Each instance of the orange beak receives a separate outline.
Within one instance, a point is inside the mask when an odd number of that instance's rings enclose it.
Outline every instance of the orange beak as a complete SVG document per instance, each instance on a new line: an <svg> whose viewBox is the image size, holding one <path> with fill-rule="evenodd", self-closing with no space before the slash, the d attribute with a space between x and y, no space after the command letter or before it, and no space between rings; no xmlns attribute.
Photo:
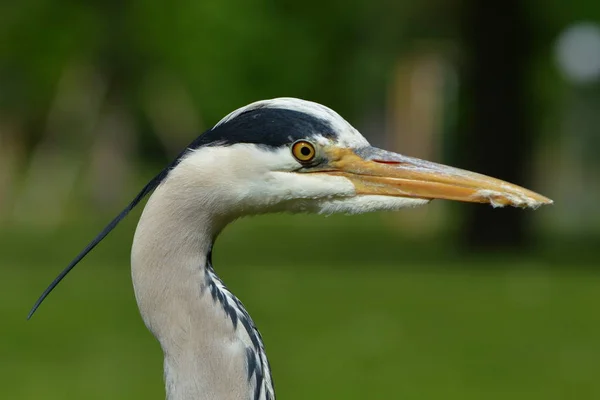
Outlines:
<svg viewBox="0 0 600 400"><path fill-rule="evenodd" d="M442 199L467 202L488 203L495 207L501 207L507 205L524 208L536 208L540 206L554 203L550 199L527 189L501 180L476 173L401 155L372 147L358 149L338 148L327 148L323 150L330 161L327 170L316 172L348 178L355 186L358 195L379 195L405 197L424 199Z"/></svg>

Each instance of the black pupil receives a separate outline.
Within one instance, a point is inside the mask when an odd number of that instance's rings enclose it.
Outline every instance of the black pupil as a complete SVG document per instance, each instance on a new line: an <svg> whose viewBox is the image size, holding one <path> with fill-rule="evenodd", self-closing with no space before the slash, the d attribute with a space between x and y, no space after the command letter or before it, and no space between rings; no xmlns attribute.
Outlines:
<svg viewBox="0 0 600 400"><path fill-rule="evenodd" d="M307 156L309 156L311 153L311 149L309 147L305 146L303 147L302 147L300 151L302 155Z"/></svg>

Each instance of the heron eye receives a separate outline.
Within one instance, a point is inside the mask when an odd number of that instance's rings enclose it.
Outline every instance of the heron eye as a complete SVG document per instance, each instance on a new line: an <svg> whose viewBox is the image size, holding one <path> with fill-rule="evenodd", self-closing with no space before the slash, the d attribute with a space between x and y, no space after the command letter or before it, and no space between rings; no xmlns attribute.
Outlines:
<svg viewBox="0 0 600 400"><path fill-rule="evenodd" d="M316 154L316 150L313 144L307 141L302 140L295 142L292 146L292 153L295 158L300 162L305 163L311 161L315 158Z"/></svg>

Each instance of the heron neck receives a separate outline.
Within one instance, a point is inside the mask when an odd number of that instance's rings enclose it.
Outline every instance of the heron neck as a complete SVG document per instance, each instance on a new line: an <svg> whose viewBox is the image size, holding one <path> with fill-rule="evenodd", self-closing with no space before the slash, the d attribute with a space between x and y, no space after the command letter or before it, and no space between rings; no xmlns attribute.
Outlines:
<svg viewBox="0 0 600 400"><path fill-rule="evenodd" d="M265 394L271 387L268 366L262 345L258 332L240 301L231 294L214 272L210 263L210 254L214 240L226 223L223 219L210 213L211 208L196 197L193 202L173 189L168 180L156 190L147 203L137 228L132 249L132 279L140 313L146 325L160 343L164 354L164 373L168 400L248 399L259 388ZM268 375L268 385L264 382Z"/></svg>

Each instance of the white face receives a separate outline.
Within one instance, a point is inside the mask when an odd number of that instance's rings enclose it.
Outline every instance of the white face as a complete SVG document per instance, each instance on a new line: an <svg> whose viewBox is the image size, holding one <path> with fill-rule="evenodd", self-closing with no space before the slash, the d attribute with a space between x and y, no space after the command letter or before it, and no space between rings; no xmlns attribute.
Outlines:
<svg viewBox="0 0 600 400"><path fill-rule="evenodd" d="M216 202L212 207L224 213L233 212L238 215L277 212L307 212L324 214L343 213L356 214L384 210L394 210L426 204L430 200L379 195L358 194L355 186L352 181L345 177L318 173L300 172L303 166L293 155L290 147L273 150L250 144L236 144L228 147L206 147L195 150L181 162L179 166L172 171L169 179L177 179L188 188L195 187L198 191L198 195L205 197L208 191Z"/></svg>

